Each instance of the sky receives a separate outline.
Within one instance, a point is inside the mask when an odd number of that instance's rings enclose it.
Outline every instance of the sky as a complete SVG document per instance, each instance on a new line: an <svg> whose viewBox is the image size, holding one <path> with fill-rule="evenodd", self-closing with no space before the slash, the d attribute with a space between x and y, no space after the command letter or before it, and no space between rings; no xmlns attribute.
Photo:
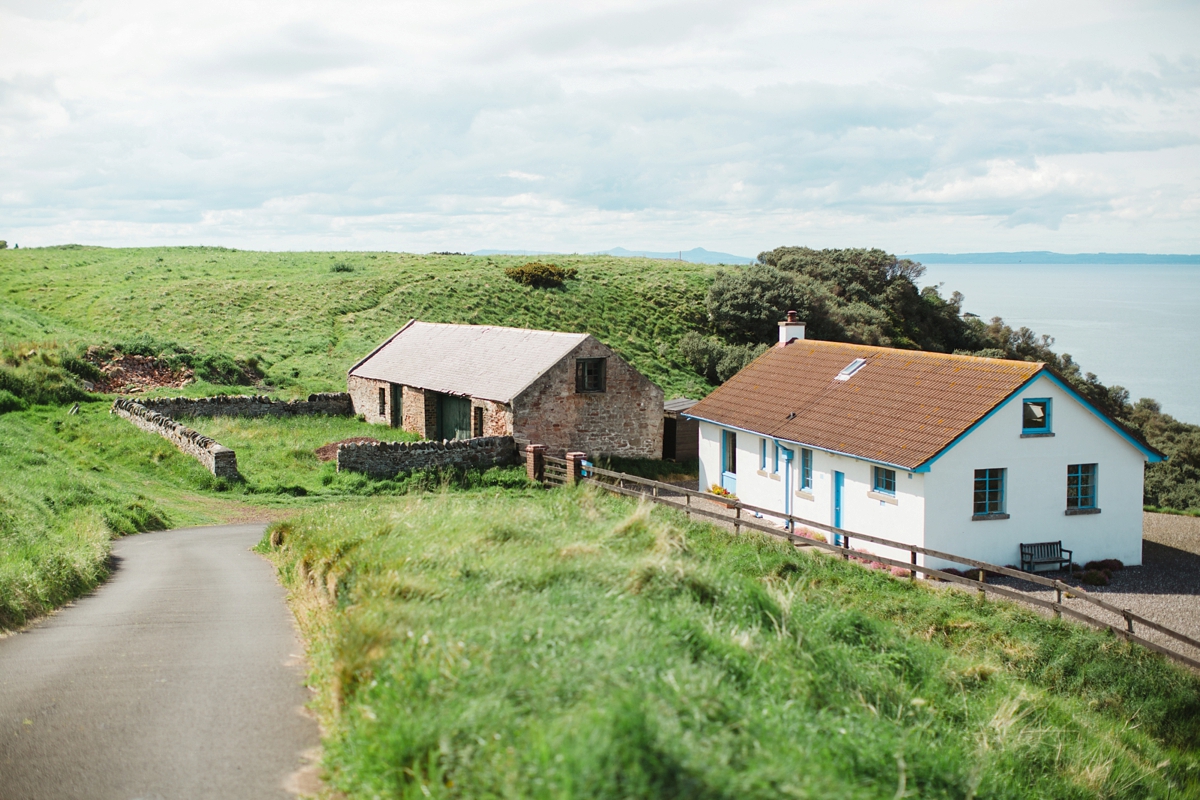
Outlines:
<svg viewBox="0 0 1200 800"><path fill-rule="evenodd" d="M758 2L353 2L0 0L0 238L26 246L75 243L121 246L203 244L253 249L379 249L418 252L488 248L583 252L619 247L668 251L700 247L748 256L776 246L880 247L896 253L1025 250L1199 253L1200 241L1200 7L1193 2Z"/></svg>

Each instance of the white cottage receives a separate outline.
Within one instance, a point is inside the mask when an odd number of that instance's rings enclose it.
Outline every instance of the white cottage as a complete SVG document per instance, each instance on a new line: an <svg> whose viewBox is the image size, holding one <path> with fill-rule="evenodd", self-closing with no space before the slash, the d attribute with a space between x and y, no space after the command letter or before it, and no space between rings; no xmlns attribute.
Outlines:
<svg viewBox="0 0 1200 800"><path fill-rule="evenodd" d="M1020 564L1019 544L1061 540L1077 563L1114 557L1129 565L1141 564L1144 464L1165 458L1085 400L1044 364L806 340L803 326L792 314L780 328L781 342L685 413L700 423L700 486L721 485L747 503L833 526L999 564ZM880 555L908 558L906 554L875 546ZM920 563L930 566L948 565L930 558Z"/></svg>

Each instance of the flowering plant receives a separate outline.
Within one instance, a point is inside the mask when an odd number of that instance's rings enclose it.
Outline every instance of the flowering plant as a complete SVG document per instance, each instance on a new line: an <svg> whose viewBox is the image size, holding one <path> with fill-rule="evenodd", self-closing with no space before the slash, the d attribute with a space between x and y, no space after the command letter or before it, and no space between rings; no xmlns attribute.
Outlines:
<svg viewBox="0 0 1200 800"><path fill-rule="evenodd" d="M709 493L725 498L737 500L736 496L723 487L718 484L713 484L710 488Z"/></svg>

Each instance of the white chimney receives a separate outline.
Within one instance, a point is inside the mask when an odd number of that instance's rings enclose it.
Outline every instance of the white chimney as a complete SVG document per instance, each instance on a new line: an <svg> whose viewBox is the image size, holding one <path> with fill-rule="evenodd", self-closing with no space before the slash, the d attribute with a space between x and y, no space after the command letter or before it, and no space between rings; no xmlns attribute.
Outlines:
<svg viewBox="0 0 1200 800"><path fill-rule="evenodd" d="M800 321L796 311L787 311L787 320L779 322L779 347L785 346L793 340L805 338L805 323Z"/></svg>

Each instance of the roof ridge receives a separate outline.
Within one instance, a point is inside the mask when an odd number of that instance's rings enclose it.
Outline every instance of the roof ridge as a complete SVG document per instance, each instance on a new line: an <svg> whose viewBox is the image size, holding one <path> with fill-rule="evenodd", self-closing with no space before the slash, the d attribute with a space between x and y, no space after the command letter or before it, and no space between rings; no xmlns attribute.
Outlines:
<svg viewBox="0 0 1200 800"><path fill-rule="evenodd" d="M561 331L553 331L542 329L523 328L488 324L462 323L431 322L415 319L411 322L419 325L464 328L475 328L479 329L486 328L508 331L584 337L591 335L587 333Z"/></svg>
<svg viewBox="0 0 1200 800"><path fill-rule="evenodd" d="M795 340L789 345L802 342L846 348L855 348L899 354L910 354L921 357L941 358L972 361L976 362L1020 364L1041 367L1047 366L1046 362L999 358L952 353L942 353L933 351L892 347L886 346L861 344L814 339Z"/></svg>

